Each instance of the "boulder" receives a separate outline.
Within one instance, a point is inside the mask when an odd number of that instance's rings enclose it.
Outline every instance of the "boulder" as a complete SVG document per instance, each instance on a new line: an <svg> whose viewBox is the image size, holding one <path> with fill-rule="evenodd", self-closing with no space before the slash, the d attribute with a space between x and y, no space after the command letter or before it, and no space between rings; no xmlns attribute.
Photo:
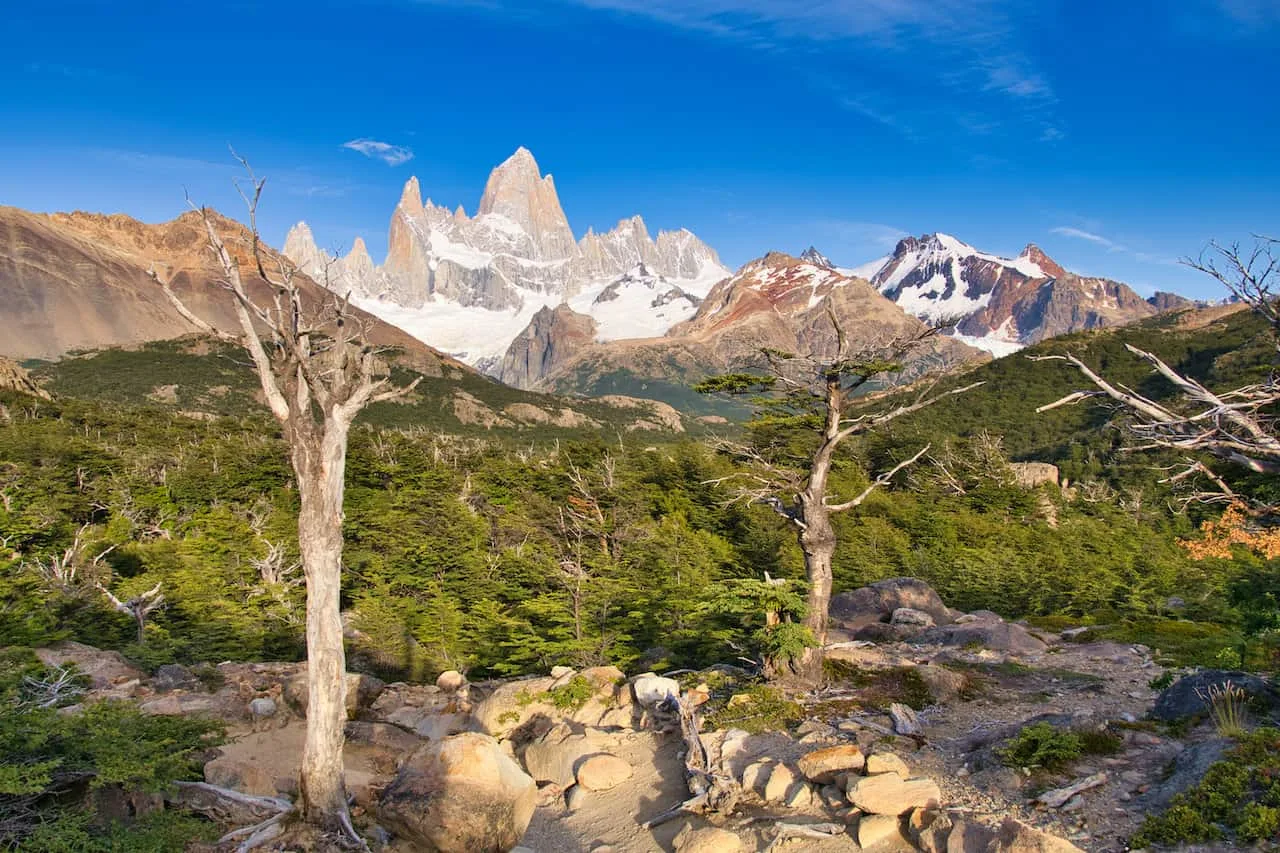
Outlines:
<svg viewBox="0 0 1280 853"><path fill-rule="evenodd" d="M793 794L796 787L804 785L803 780L798 778L795 772L789 767L784 764L778 764L772 770L765 785L763 794L765 801L779 803L784 802Z"/></svg>
<svg viewBox="0 0 1280 853"><path fill-rule="evenodd" d="M1271 709L1280 708L1280 695L1275 688L1259 677L1238 671L1204 670L1183 677L1160 693L1150 716L1163 721L1173 721L1190 716L1208 713L1209 709L1208 693L1212 689L1220 689L1229 682L1244 691L1254 706L1262 704Z"/></svg>
<svg viewBox="0 0 1280 853"><path fill-rule="evenodd" d="M866 758L866 775L877 775L883 773L897 773L902 779L910 778L910 769L904 760L894 753L874 753Z"/></svg>
<svg viewBox="0 0 1280 853"><path fill-rule="evenodd" d="M996 832L996 837L986 849L991 853L1081 853L1081 849L1066 840L1037 829L1013 818L1006 818Z"/></svg>
<svg viewBox="0 0 1280 853"><path fill-rule="evenodd" d="M1047 648L1047 644L1034 636L1021 625L1005 622L997 617L993 619L980 619L962 624L942 625L926 630L909 641L915 645L936 645L950 647L968 647L973 646L1020 655L1043 653Z"/></svg>
<svg viewBox="0 0 1280 853"><path fill-rule="evenodd" d="M861 750L855 745L841 745L814 750L806 754L798 760L797 765L802 775L810 781L820 785L828 784L861 771L865 764L866 760Z"/></svg>
<svg viewBox="0 0 1280 853"><path fill-rule="evenodd" d="M494 738L479 733L465 733L424 745L406 761L379 801L378 816L382 824L420 849L445 853L504 853L517 845L527 829L537 804L537 787L533 779L525 774Z"/></svg>
<svg viewBox="0 0 1280 853"><path fill-rule="evenodd" d="M461 689L467 682L466 677L456 670L447 670L440 673L436 680L436 686L441 690L448 693L454 693Z"/></svg>
<svg viewBox="0 0 1280 853"><path fill-rule="evenodd" d="M632 687L636 701L643 706L650 707L658 704L665 700L668 695L679 696L681 691L678 682L673 679L659 676L649 673L637 677L632 683Z"/></svg>
<svg viewBox="0 0 1280 853"><path fill-rule="evenodd" d="M674 840L675 853L742 853L745 849L741 840L735 833L716 827L706 827L695 829L690 825L686 825L677 835Z"/></svg>
<svg viewBox="0 0 1280 853"><path fill-rule="evenodd" d="M936 625L935 619L929 613L911 608L902 607L893 611L889 623L899 628L920 629L930 628Z"/></svg>
<svg viewBox="0 0 1280 853"><path fill-rule="evenodd" d="M938 785L931 779L904 779L894 772L851 779L846 795L854 806L869 814L901 815L915 808L926 808L940 805L942 798Z"/></svg>
<svg viewBox="0 0 1280 853"><path fill-rule="evenodd" d="M381 680L367 674L347 672L346 677L346 709L348 718L354 718L361 712L370 708L386 686ZM305 668L284 682L283 695L286 702L301 716L305 716L309 698L307 672Z"/></svg>
<svg viewBox="0 0 1280 853"><path fill-rule="evenodd" d="M949 624L951 620L950 612L937 593L926 582L913 578L902 577L883 580L859 589L840 593L832 598L830 604L830 617L847 629L852 630L871 623L890 621L894 612L902 607L928 614L937 625Z"/></svg>
<svg viewBox="0 0 1280 853"><path fill-rule="evenodd" d="M936 808L912 810L907 821L908 836L914 841L916 848L925 853L986 853L995 838L996 831L979 823L959 818L955 818Z"/></svg>
<svg viewBox="0 0 1280 853"><path fill-rule="evenodd" d="M506 682L499 685L482 701L474 709L473 714L475 722L481 731L499 737L503 736L526 723L536 715L540 714L550 718L560 716L560 712L542 698L555 682L548 676Z"/></svg>
<svg viewBox="0 0 1280 853"><path fill-rule="evenodd" d="M109 688L114 684L146 678L145 673L131 664L118 652L101 650L91 646L71 641L62 641L47 647L34 649L36 656L45 666L61 666L74 665L79 672L89 677L91 686L95 689Z"/></svg>
<svg viewBox="0 0 1280 853"><path fill-rule="evenodd" d="M538 782L550 782L564 787L574 782L580 762L589 756L604 752L609 745L608 740L594 733L575 732L567 725L562 723L551 729L526 747L522 755L526 771Z"/></svg>
<svg viewBox="0 0 1280 853"><path fill-rule="evenodd" d="M626 761L612 754L604 753L588 757L578 764L576 776L578 785L590 791L602 791L609 790L624 782L632 776L632 768Z"/></svg>
<svg viewBox="0 0 1280 853"><path fill-rule="evenodd" d="M962 673L934 664L925 664L916 667L915 672L926 685L934 702L938 704L944 704L957 700L969 685L969 681Z"/></svg>
<svg viewBox="0 0 1280 853"><path fill-rule="evenodd" d="M562 665L552 666L549 674L554 679L559 680L573 675L576 671L571 667Z"/></svg>
<svg viewBox="0 0 1280 853"><path fill-rule="evenodd" d="M178 689L192 690L198 687L200 683L193 673L186 667L178 664L166 664L159 667L152 678L152 686L159 691L168 691Z"/></svg>
<svg viewBox="0 0 1280 853"><path fill-rule="evenodd" d="M859 820L857 828L858 845L864 849L874 848L881 849L912 849L901 831L899 818L895 816L870 814L864 816Z"/></svg>

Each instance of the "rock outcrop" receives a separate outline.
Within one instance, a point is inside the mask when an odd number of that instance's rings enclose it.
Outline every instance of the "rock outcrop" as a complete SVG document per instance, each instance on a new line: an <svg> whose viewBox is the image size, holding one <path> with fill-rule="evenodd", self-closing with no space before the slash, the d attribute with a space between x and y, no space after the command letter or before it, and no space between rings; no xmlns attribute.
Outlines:
<svg viewBox="0 0 1280 853"><path fill-rule="evenodd" d="M16 362L8 358L0 357L0 391L13 391L45 399L50 399L50 395L45 391L33 380L28 371Z"/></svg>
<svg viewBox="0 0 1280 853"><path fill-rule="evenodd" d="M498 379L506 384L523 389L534 388L542 378L551 373L574 354L595 341L596 323L592 318L575 312L568 305L562 304L554 308L544 307L535 314L529 325L510 345L498 372Z"/></svg>

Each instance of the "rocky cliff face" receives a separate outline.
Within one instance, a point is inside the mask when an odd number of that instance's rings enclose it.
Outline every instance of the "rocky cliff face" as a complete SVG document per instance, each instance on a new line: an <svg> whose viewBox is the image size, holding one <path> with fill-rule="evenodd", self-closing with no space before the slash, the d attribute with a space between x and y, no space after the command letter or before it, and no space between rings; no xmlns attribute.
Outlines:
<svg viewBox="0 0 1280 853"><path fill-rule="evenodd" d="M147 271L154 268L168 275L175 293L199 316L219 329L239 330L233 307L208 250L200 215L191 211L167 223L148 225L126 216L79 213L42 215L0 206L0 315L7 319L7 333L0 342L0 354L16 358L56 358L71 350L127 345L182 336L197 331L177 313ZM393 326L360 312L370 322L373 342L402 349L407 363L436 376L441 371L441 355ZM216 223L231 252L247 271L249 252L248 232L237 223L214 214ZM268 305L273 291L261 280L246 274L250 294ZM300 282L305 302L313 302L325 292L305 276ZM358 265L358 252L354 249L347 262ZM267 264L274 263L275 253L267 249Z"/></svg>
<svg viewBox="0 0 1280 853"><path fill-rule="evenodd" d="M506 384L523 389L530 389L576 352L591 344L596 335L596 323L591 317L575 312L567 305L562 304L554 308L544 307L537 312L527 328L512 341L498 371L498 379Z"/></svg>
<svg viewBox="0 0 1280 853"><path fill-rule="evenodd" d="M939 233L901 240L892 255L870 278L879 291L909 312L930 323L950 326L965 340L999 354L1059 334L1130 322L1153 314L1157 310L1122 283L1070 274L1032 243L1011 260L982 252L949 235Z"/></svg>
<svg viewBox="0 0 1280 853"><path fill-rule="evenodd" d="M474 218L459 207L452 211L423 198L416 177L408 181L391 219L387 259L381 267L374 265L361 244L347 257L333 263L318 247L302 223L290 233L285 253L307 273L320 280L328 263L331 282L355 294L360 304L474 364L498 364L512 337L542 308L589 293L593 300L607 285L640 266L696 299L727 273L714 251L688 230L662 231L654 239L640 216L625 219L607 233L590 232L576 242L550 176L543 176L533 155L523 147L491 172ZM631 307L646 316L636 319L646 333L659 333L680 319L660 305ZM575 309L593 314L590 301L584 306L575 301Z"/></svg>

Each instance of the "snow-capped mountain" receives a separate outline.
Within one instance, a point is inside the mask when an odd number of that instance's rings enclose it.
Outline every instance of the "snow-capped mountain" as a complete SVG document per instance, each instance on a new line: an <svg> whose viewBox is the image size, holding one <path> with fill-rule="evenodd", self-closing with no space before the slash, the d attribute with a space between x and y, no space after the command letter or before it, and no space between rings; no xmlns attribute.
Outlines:
<svg viewBox="0 0 1280 853"><path fill-rule="evenodd" d="M541 308L568 301L575 310L598 318L598 332L604 339L659 334L696 311L697 299L729 273L713 250L687 230L660 231L655 241L639 215L619 222L615 229L575 240L550 175L543 176L532 154L522 147L491 172L474 218L460 206L453 210L423 200L417 178L408 180L391 219L387 258L381 266L374 265L360 240L344 258L332 259L319 249L305 223L294 226L285 242L285 253L303 272L341 292L350 292L355 304L475 366L495 371L509 344Z"/></svg>
<svg viewBox="0 0 1280 853"><path fill-rule="evenodd" d="M509 347L498 378L517 387L593 394L640 393L676 404L687 402L690 384L712 373L746 368L755 363L762 347L831 356L838 347L829 312L834 313L848 338L866 349L924 331L923 324L876 291L867 281L775 251L743 266L732 276L716 283L687 321L671 327L662 337L609 339L593 318L564 306L540 311ZM938 369L983 357L979 352L951 338L940 335L909 357L902 378L909 379L928 369ZM624 286L641 298L654 293L665 300L672 291L632 281ZM676 293L671 305L685 300Z"/></svg>
<svg viewBox="0 0 1280 853"><path fill-rule="evenodd" d="M901 239L892 255L857 269L882 293L910 313L933 325L948 325L956 338L1000 356L1048 337L1102 326L1122 324L1154 314L1158 310L1126 285L1107 279L1082 277L1068 272L1032 243L1013 259L987 254L947 234L938 233Z"/></svg>

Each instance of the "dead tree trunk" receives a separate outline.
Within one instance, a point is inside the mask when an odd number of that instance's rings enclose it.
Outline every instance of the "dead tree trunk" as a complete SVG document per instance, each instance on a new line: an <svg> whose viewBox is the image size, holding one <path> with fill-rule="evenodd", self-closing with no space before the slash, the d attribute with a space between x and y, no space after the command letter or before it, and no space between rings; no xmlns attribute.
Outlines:
<svg viewBox="0 0 1280 853"><path fill-rule="evenodd" d="M347 801L343 777L343 747L346 716L346 671L340 603L343 504L348 424L333 416L325 419L318 449L312 441L296 441L293 456L301 503L298 524L299 542L306 583L306 638L308 669L308 699L307 728L301 767L300 787L304 818L321 826L346 813Z"/></svg>

